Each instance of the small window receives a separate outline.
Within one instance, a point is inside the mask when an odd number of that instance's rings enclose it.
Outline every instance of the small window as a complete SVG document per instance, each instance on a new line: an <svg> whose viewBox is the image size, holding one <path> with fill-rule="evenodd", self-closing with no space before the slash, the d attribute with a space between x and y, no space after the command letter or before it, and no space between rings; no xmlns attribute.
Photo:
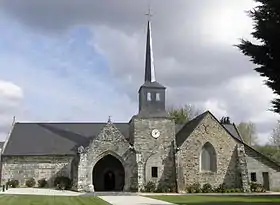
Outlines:
<svg viewBox="0 0 280 205"><path fill-rule="evenodd" d="M149 91L147 94L147 101L151 101L151 93Z"/></svg>
<svg viewBox="0 0 280 205"><path fill-rule="evenodd" d="M157 178L158 176L158 167L152 167L151 172L152 170L152 176L153 178Z"/></svg>
<svg viewBox="0 0 280 205"><path fill-rule="evenodd" d="M251 174L251 182L256 182L257 180L256 174L257 173L253 172Z"/></svg>
<svg viewBox="0 0 280 205"><path fill-rule="evenodd" d="M156 93L156 101L160 101L160 93Z"/></svg>

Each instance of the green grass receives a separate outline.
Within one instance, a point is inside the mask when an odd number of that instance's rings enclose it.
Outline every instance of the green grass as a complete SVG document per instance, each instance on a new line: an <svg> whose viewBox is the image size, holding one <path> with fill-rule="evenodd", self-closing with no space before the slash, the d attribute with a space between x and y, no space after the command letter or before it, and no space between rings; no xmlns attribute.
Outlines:
<svg viewBox="0 0 280 205"><path fill-rule="evenodd" d="M71 197L67 196L38 196L32 195L34 196L20 195L0 195L0 205L109 205L108 203L97 197L87 196L75 196Z"/></svg>
<svg viewBox="0 0 280 205"><path fill-rule="evenodd" d="M151 198L157 199L180 205L263 205L276 204L280 205L280 196L148 196Z"/></svg>

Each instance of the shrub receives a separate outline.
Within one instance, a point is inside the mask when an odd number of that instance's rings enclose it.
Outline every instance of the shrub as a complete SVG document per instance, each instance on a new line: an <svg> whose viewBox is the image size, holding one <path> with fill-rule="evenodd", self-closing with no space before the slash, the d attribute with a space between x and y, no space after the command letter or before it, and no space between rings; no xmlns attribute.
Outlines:
<svg viewBox="0 0 280 205"><path fill-rule="evenodd" d="M189 193L200 193L201 191L201 185L199 183L195 183L193 184L192 184L186 187L186 191Z"/></svg>
<svg viewBox="0 0 280 205"><path fill-rule="evenodd" d="M63 176L59 176L55 178L54 182L54 186L59 190L70 190L72 186L72 181L69 177Z"/></svg>
<svg viewBox="0 0 280 205"><path fill-rule="evenodd" d="M45 178L38 180L38 186L39 188L43 188L47 186L47 182Z"/></svg>
<svg viewBox="0 0 280 205"><path fill-rule="evenodd" d="M203 193L209 193L213 191L212 186L211 184L207 183L205 184L204 184L201 190Z"/></svg>
<svg viewBox="0 0 280 205"><path fill-rule="evenodd" d="M221 184L217 187L215 188L214 192L221 193L225 193L226 189L226 187L224 183Z"/></svg>
<svg viewBox="0 0 280 205"><path fill-rule="evenodd" d="M237 193L242 193L244 191L240 188L236 188L233 190Z"/></svg>
<svg viewBox="0 0 280 205"><path fill-rule="evenodd" d="M30 179L26 180L25 185L28 187L34 187L36 184L36 182L34 178L28 178Z"/></svg>
<svg viewBox="0 0 280 205"><path fill-rule="evenodd" d="M19 185L19 181L15 179L11 179L13 180L9 180L6 184L6 185L11 187L14 188L18 187Z"/></svg>
<svg viewBox="0 0 280 205"><path fill-rule="evenodd" d="M156 192L161 193L167 193L176 192L176 189L174 185L170 184L161 184L163 185L159 185L156 189Z"/></svg>
<svg viewBox="0 0 280 205"><path fill-rule="evenodd" d="M266 191L262 184L257 183L255 182L251 182L250 185L250 190L253 192L265 192Z"/></svg>
<svg viewBox="0 0 280 205"><path fill-rule="evenodd" d="M156 190L156 186L154 182L150 181L144 186L144 191L147 192L155 192Z"/></svg>

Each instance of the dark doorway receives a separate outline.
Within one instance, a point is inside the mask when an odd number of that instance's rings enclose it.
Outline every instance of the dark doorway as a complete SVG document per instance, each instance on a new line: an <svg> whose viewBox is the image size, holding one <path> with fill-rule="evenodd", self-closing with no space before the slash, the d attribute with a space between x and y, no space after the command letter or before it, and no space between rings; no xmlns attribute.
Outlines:
<svg viewBox="0 0 280 205"><path fill-rule="evenodd" d="M115 187L115 176L114 172L110 171L107 171L104 176L104 184L105 188L104 186L105 191L113 191Z"/></svg>
<svg viewBox="0 0 280 205"><path fill-rule="evenodd" d="M264 172L262 173L263 179L263 185L265 189L265 190L269 191L270 189L269 177L269 173L268 172Z"/></svg>
<svg viewBox="0 0 280 205"><path fill-rule="evenodd" d="M118 159L111 155L106 155L106 156L99 160L94 167L93 172L93 183L95 191L123 191L124 183L124 179L125 173L124 168L122 164Z"/></svg>

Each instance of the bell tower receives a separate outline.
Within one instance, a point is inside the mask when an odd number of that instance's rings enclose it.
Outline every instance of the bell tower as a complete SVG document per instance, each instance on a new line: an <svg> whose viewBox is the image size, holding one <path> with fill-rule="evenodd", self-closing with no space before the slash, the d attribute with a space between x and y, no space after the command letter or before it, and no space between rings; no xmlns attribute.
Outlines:
<svg viewBox="0 0 280 205"><path fill-rule="evenodd" d="M152 43L151 27L151 23L150 19L148 19L147 30L146 48L145 57L145 72L144 83L140 88L138 94L139 92L139 113L138 115L145 117L163 117L167 116L167 114L165 108L165 92L166 88L156 81L155 71L155 67L154 63ZM151 16L150 12L148 15Z"/></svg>
<svg viewBox="0 0 280 205"><path fill-rule="evenodd" d="M174 152L175 130L175 124L173 119L167 114L165 107L165 92L166 88L156 81L155 68L153 56L151 26L151 22L148 18L145 58L145 67L144 82L140 87L138 92L139 96L139 111L137 115L133 116L130 122L130 139L135 151L137 168L135 179L137 182L138 190L140 190L150 181L155 182L157 186L171 186L175 184L175 157ZM148 15L150 16L150 11Z"/></svg>

